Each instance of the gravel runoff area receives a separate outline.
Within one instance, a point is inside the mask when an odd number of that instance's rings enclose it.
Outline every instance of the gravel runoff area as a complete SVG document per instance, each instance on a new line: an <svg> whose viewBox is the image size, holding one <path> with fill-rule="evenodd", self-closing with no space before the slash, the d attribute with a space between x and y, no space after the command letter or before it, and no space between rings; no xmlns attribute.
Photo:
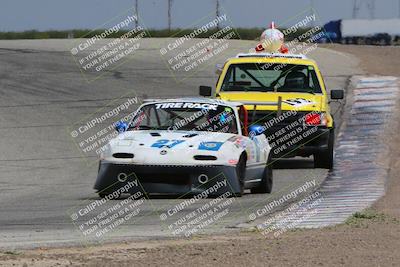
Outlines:
<svg viewBox="0 0 400 267"><path fill-rule="evenodd" d="M160 240L114 244L106 244L101 246L26 250L20 251L1 251L0 256L0 266L149 266L185 266L189 263L193 266L298 266L400 266L400 254L397 250L400 246L400 184L399 180L400 166L400 137L398 133L400 117L397 112L398 119L393 121L393 125L385 138L388 145L391 149L390 154L391 161L386 195L370 209L359 214L350 219L344 224L328 228L308 230L294 230L285 233L276 238L272 236L264 237L258 233L252 232L244 232L235 236L205 236L195 237L188 240ZM339 51L353 54L361 60L361 67L369 74L400 76L400 68L397 63L400 56L400 47L345 46L339 45L326 46Z"/></svg>

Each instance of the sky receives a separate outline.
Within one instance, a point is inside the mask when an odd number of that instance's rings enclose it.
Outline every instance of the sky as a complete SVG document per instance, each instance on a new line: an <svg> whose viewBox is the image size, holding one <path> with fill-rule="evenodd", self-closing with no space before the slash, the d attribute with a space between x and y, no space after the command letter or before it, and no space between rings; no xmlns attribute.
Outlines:
<svg viewBox="0 0 400 267"><path fill-rule="evenodd" d="M0 0L0 31L50 30L87 29L100 28L105 23L133 8L135 0ZM315 24L323 24L331 20L352 18L354 0L281 0L277 1L263 0L220 0L221 13L226 14L230 20L229 24L235 27L267 27L272 20L278 24L292 24L300 14L307 14L312 4L319 19ZM172 28L188 28L196 22L205 18L215 16L216 0L172 0ZM142 21L147 28L162 29L168 26L167 8L167 0L138 0L138 12ZM400 0L375 0L374 18L390 18L399 17L400 9ZM366 3L372 0L356 0L361 3L358 13L358 18L368 18L369 14Z"/></svg>

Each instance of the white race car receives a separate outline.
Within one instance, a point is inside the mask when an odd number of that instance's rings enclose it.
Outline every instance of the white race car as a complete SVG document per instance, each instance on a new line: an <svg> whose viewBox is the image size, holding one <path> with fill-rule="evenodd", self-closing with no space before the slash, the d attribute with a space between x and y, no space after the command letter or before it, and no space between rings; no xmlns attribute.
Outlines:
<svg viewBox="0 0 400 267"><path fill-rule="evenodd" d="M270 147L264 134L256 135L258 125L248 126L247 111L241 103L236 103L204 98L179 98L181 99L148 100L137 110L130 122L118 122L115 129L120 133L106 145L101 155L98 176L94 187L101 197L121 192L120 188L133 181L139 181L141 187L146 194L158 193L163 194L195 194L206 192L208 196L224 194L228 191L237 196L242 196L244 189L250 188L252 193L270 193L272 189L272 168L270 160ZM252 137L248 136L248 132L255 133Z"/></svg>

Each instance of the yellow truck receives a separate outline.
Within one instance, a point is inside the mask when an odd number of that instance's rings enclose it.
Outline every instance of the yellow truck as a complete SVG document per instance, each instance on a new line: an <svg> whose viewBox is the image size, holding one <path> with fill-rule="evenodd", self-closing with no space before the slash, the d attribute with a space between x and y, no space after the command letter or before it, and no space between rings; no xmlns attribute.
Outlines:
<svg viewBox="0 0 400 267"><path fill-rule="evenodd" d="M335 122L330 112L329 101L324 81L316 63L302 55L272 53L243 53L227 60L218 70L219 74L214 97L229 101L241 102L247 110L240 121L246 121L244 126L248 128L249 135L265 134L272 148L272 158L282 158L299 156L308 157L313 155L315 167L331 169L333 165L333 154ZM330 99L344 99L344 90L330 90ZM212 96L212 88L208 86L200 86L200 96Z"/></svg>

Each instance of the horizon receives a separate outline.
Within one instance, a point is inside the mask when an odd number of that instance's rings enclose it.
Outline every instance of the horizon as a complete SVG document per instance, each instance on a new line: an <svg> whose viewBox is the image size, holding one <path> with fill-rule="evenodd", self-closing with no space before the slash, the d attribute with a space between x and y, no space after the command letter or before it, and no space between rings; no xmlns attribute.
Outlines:
<svg viewBox="0 0 400 267"><path fill-rule="evenodd" d="M104 0L88 0L83 3L78 0L72 0L68 2L49 0L28 1L24 0L7 0L0 12L0 32L18 32L34 30L39 31L61 31L77 29L95 29L122 13L134 9L135 0L121 0L114 4ZM266 28L272 20L279 26L286 23L301 13L311 13L312 6L318 18L314 23L318 25L322 25L331 20L344 19L349 19L353 17L353 1L344 0L332 1L324 0L320 1L300 0L293 2L287 0L274 2L273 8L266 2L262 0L252 0L246 3L235 0L220 0L220 14L226 14L229 18L229 24L237 28ZM212 0L197 1L191 0L173 0L171 8L171 29L186 29L204 17L215 17L216 1ZM159 30L168 29L169 22L167 13L168 9L167 0L154 0L145 2L138 0L138 14L142 23L149 29ZM361 1L357 13L357 18L368 18L372 16L377 19L398 18L400 13L400 0L380 0L373 10L369 10L365 1ZM15 14L20 14L16 20ZM26 7L21 10L21 6ZM97 7L94 11L93 6Z"/></svg>

